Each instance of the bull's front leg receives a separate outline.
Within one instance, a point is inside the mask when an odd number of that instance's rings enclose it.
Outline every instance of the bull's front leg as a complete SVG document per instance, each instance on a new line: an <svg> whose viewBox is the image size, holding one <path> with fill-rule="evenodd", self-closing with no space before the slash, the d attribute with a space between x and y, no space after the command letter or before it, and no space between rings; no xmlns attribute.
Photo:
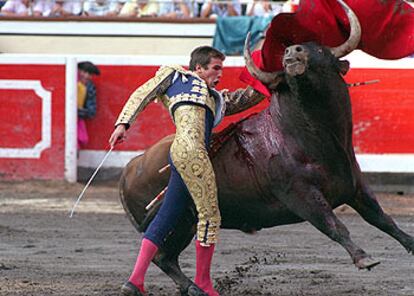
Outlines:
<svg viewBox="0 0 414 296"><path fill-rule="evenodd" d="M181 216L173 231L171 231L165 239L163 246L159 250L153 261L156 265L172 279L179 287L182 295L189 296L208 296L200 288L183 273L179 265L179 256L181 253L193 240L196 229L196 221L197 221L195 209L189 206Z"/></svg>
<svg viewBox="0 0 414 296"><path fill-rule="evenodd" d="M316 186L300 181L295 182L292 186L287 195L281 196L278 195L278 199L282 201L294 214L309 222L323 233L327 235L328 237L342 245L350 255L355 265L360 269L369 269L380 263L379 261L373 259L363 250L351 240L349 232L346 227L335 215L331 207L324 197L321 191L314 187Z"/></svg>
<svg viewBox="0 0 414 296"><path fill-rule="evenodd" d="M375 197L372 191L364 184L362 184L356 195L354 199L348 203L351 207L355 209L367 222L383 231L391 236L397 240L410 253L414 254L414 238L400 229L390 216L383 212L381 207Z"/></svg>

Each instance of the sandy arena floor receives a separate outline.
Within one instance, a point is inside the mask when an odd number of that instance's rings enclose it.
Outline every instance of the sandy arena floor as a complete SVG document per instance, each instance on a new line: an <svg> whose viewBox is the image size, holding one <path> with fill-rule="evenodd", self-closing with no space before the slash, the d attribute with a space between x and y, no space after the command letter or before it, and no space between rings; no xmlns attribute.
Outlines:
<svg viewBox="0 0 414 296"><path fill-rule="evenodd" d="M137 234L124 213L119 201L116 186L94 186L88 190L74 217L70 220L69 211L84 185L50 182L32 182L28 183L0 183L0 296L34 295L38 296L61 295L119 295L119 287L128 276L134 263L141 234ZM349 208L342 207L336 210L340 218L347 226L355 242L375 258L381 260L381 264L370 271L360 271L355 268L345 250L307 223L278 227L261 231L254 235L247 235L238 231L223 230L214 260L213 273L216 286L222 296L243 295L281 295L298 296L302 295L335 296L350 295L354 296L367 295L377 296L414 295L414 257L406 252L396 241L365 222ZM403 230L414 236L414 196L379 194L378 199L387 212L391 214ZM147 288L154 296L179 295L174 283L153 265L147 277ZM193 277L195 261L194 246L190 245L181 257L181 266L187 275Z"/></svg>

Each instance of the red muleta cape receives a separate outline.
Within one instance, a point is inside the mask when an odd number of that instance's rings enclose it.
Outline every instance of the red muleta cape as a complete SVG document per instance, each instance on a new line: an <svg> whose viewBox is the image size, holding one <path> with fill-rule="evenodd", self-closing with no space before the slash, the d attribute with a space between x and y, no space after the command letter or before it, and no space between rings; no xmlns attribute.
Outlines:
<svg viewBox="0 0 414 296"><path fill-rule="evenodd" d="M282 69L282 59L285 48L291 45L311 41L315 41L326 46L335 47L345 42L349 35L349 21L343 9L336 0L301 0L296 13L283 13L274 17L266 33L265 41L262 50L253 53L253 58L256 64L263 70L272 72ZM383 59L399 59L414 53L414 8L409 4L401 0L344 0L356 14L361 24L362 35L358 48L371 55ZM271 95L266 87L248 73L247 68L240 74L240 79L266 95Z"/></svg>

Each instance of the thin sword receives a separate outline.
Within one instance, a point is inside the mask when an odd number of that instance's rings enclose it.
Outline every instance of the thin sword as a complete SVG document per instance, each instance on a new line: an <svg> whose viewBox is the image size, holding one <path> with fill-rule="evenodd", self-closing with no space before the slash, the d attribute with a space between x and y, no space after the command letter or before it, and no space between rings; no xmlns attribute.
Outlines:
<svg viewBox="0 0 414 296"><path fill-rule="evenodd" d="M80 201L84 194L86 190L89 186L98 172L101 167L112 151L113 149L113 147L110 148L110 149L105 155L101 162L92 175L82 191L78 197L78 198L74 205L73 206L69 217L72 218L74 213L75 209L80 202Z"/></svg>

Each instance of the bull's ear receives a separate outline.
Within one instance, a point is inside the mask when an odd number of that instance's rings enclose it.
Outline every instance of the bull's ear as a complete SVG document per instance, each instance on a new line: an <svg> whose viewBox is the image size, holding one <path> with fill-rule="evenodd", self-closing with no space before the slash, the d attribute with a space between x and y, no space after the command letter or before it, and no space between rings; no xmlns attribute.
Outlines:
<svg viewBox="0 0 414 296"><path fill-rule="evenodd" d="M344 75L348 72L350 67L350 63L348 61L344 60L338 62L338 67L341 74Z"/></svg>

